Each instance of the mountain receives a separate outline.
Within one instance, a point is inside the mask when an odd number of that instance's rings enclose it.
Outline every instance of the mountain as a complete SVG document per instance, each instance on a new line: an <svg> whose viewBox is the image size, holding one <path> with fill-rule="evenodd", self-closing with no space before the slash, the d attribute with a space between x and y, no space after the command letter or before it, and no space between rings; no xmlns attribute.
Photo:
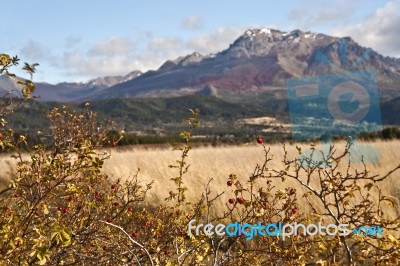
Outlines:
<svg viewBox="0 0 400 266"><path fill-rule="evenodd" d="M123 76L110 76L93 79L85 83L84 82L76 83L66 82L55 84L40 82L35 83L36 87L34 95L37 96L36 100L41 101L71 102L77 101L83 97L90 97L102 91L103 90L120 83L129 81L141 75L141 71L133 71L128 74ZM14 90L16 95L20 89L16 82L18 78L12 79L4 74L0 78L0 92L3 96L7 91Z"/></svg>
<svg viewBox="0 0 400 266"><path fill-rule="evenodd" d="M177 97L187 95L213 96L233 102L258 100L257 95L265 95L280 99L287 97L285 87L287 79L322 75L330 73L355 72L365 69L370 69L376 74L381 102L385 102L400 97L400 59L385 57L370 49L359 45L351 37L340 38L318 33L296 30L288 32L266 28L247 30L232 43L228 48L216 54L204 55L194 53L172 60L168 60L157 69L145 72L134 71L125 76L97 78L85 83L61 83L54 85L46 83L36 83L37 88L35 94L40 96L39 101L78 102L131 97ZM16 84L11 84L7 77L0 77L0 92L6 88L12 88Z"/></svg>
<svg viewBox="0 0 400 266"><path fill-rule="evenodd" d="M400 125L400 115L399 117L400 109L400 97L398 97L384 103L381 107L381 109L383 124L388 125Z"/></svg>
<svg viewBox="0 0 400 266"><path fill-rule="evenodd" d="M372 50L361 46L349 37L341 38L315 33L296 30L287 32L271 29L255 29L247 31L233 42L227 49L216 54L206 56L196 53L166 62L157 70L147 72L136 78L126 82L122 82L103 90L96 92L88 97L82 97L81 100L93 100L126 97L147 97L162 96L167 97L194 94L206 95L210 94L215 96L222 95L231 97L240 94L256 94L266 92L274 92L282 96L285 92L285 83L288 78L320 75L335 72L346 72L364 69L370 69L374 71L377 77L382 99L387 100L400 96L400 59L385 57Z"/></svg>

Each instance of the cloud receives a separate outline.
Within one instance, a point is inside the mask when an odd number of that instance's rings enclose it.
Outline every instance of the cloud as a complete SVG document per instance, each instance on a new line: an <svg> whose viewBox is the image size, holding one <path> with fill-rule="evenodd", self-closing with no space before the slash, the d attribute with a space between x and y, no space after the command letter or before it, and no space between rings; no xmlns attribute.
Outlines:
<svg viewBox="0 0 400 266"><path fill-rule="evenodd" d="M146 33L138 39L141 39L140 45L135 45L135 42L127 38L119 37L114 37L99 41L93 44L89 48L85 49L82 47L76 47L72 50L68 50L63 53L61 61L63 62L61 70L69 76L75 77L79 80L105 76L124 75L131 71L136 70L145 71L158 68L165 60L178 57L181 53L185 51L184 47L185 45L184 41L177 37L170 36L166 37L153 36L153 34Z"/></svg>
<svg viewBox="0 0 400 266"><path fill-rule="evenodd" d="M400 1L388 1L383 7L378 9L373 13L368 16L361 22L353 25L342 25L336 28L332 32L333 34L339 36L351 36L356 41L365 46L370 47L384 55L400 57L400 13Z"/></svg>
<svg viewBox="0 0 400 266"><path fill-rule="evenodd" d="M63 53L61 70L69 76L78 78L80 80L93 78L101 76L122 75L134 70L138 70L145 71L158 68L167 60L173 60L179 57L194 52L199 52L203 54L215 53L227 48L236 38L244 32L247 27L229 27L227 28L218 28L208 33L204 33L188 39L184 39L176 36L158 36L147 32L137 37L141 41L134 42L127 38L117 37L109 38L95 43L90 47L85 49L81 47L73 47L73 50L68 50Z"/></svg>
<svg viewBox="0 0 400 266"><path fill-rule="evenodd" d="M111 38L95 43L91 49L90 48L89 53L90 55L101 56L110 56L123 54L131 52L134 48L135 46L133 42L127 38L119 37L111 37Z"/></svg>
<svg viewBox="0 0 400 266"><path fill-rule="evenodd" d="M136 70L146 71L157 69L167 60L173 60L179 57L195 52L205 54L215 53L228 48L230 44L240 36L248 27L227 27L223 28L218 28L207 33L198 34L193 37L189 37L185 38L177 36L162 36L149 32L145 32L137 35L135 40L127 37L117 36L106 38L93 43L89 47L86 42L84 43L80 37L72 36L67 37L64 42L64 51L59 54L54 55L50 54L49 49L37 42L33 41L29 41L21 50L21 55L28 56L41 64L47 62L49 72L44 74L44 76L51 74L54 78L53 82L59 82L71 80L76 81L84 81L98 77L105 76L124 75L131 71ZM65 80L55 80L55 76L60 77L64 76Z"/></svg>
<svg viewBox="0 0 400 266"><path fill-rule="evenodd" d="M295 22L298 28L305 30L309 30L318 26L330 26L347 21L354 15L354 12L358 6L356 1L351 2L343 0L334 1L324 0L310 0L306 2L303 2L297 7L293 9L289 12L287 16L289 20Z"/></svg>
<svg viewBox="0 0 400 266"><path fill-rule="evenodd" d="M34 63L38 63L41 65L37 69L37 73L39 76L44 74L46 67L56 68L60 67L59 58L54 54L50 48L46 46L39 42L32 40L28 40L22 47L18 53L19 57L23 59L24 62Z"/></svg>
<svg viewBox="0 0 400 266"><path fill-rule="evenodd" d="M182 21L181 26L183 29L192 30L197 30L202 28L203 26L203 18L195 15L194 15L193 16L187 17Z"/></svg>
<svg viewBox="0 0 400 266"><path fill-rule="evenodd" d="M74 47L78 45L82 42L82 39L81 38L77 36L70 35L65 38L65 47L70 48Z"/></svg>
<svg viewBox="0 0 400 266"><path fill-rule="evenodd" d="M153 37L148 40L148 49L151 51L156 52L160 51L162 52L181 49L184 43L184 41L180 38L172 36L168 36L170 37Z"/></svg>
<svg viewBox="0 0 400 266"><path fill-rule="evenodd" d="M40 43L32 40L28 40L23 46L20 50L19 53L21 56L30 61L41 61L46 60L46 61L52 58L50 51L51 50Z"/></svg>
<svg viewBox="0 0 400 266"><path fill-rule="evenodd" d="M218 28L208 33L204 33L194 37L187 42L187 49L198 52L204 54L215 53L228 48L230 44L240 36L248 27L243 26L241 27L230 27Z"/></svg>
<svg viewBox="0 0 400 266"><path fill-rule="evenodd" d="M87 78L92 78L96 77L107 76L120 75L128 73L129 71L143 67L135 58L133 55L123 56L125 55L103 56L92 56L79 50L75 50L73 51L69 51L64 53L62 59L63 64L62 68L67 75L75 77L78 77L78 79Z"/></svg>
<svg viewBox="0 0 400 266"><path fill-rule="evenodd" d="M104 76L124 75L133 70L139 69L143 69L145 66L140 63L137 58L136 47L135 42L128 38L124 37L118 37L114 36L96 42L87 48L85 49L80 42L68 47L60 57L59 61L62 62L59 68L65 75L72 77L76 80L87 80L93 78Z"/></svg>

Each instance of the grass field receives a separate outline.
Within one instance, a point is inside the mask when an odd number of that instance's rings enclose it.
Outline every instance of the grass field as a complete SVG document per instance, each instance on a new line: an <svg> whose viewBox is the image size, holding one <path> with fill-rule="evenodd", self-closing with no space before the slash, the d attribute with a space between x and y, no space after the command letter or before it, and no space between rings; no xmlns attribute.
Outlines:
<svg viewBox="0 0 400 266"><path fill-rule="evenodd" d="M226 184L229 174L233 173L237 175L242 182L246 182L257 164L263 163L264 155L262 147L258 145L241 145L243 146L207 147L199 147L190 151L188 161L191 165L189 172L184 179L186 185L189 189L187 194L189 199L194 200L200 197L208 180L213 179L211 188L215 193L226 192L216 204L217 209L221 209L233 195ZM154 202L163 201L173 187L171 178L177 175L176 169L172 169L167 166L179 159L180 153L169 149L150 149L146 150L139 147L131 147L131 148L112 152L112 158L105 164L105 171L115 177L125 177L135 174L140 167L139 179L148 182L154 179L154 186L150 193L150 201ZM386 142L381 141L370 143L363 143L374 146L380 153L380 163L366 164L372 174L385 174L396 166L400 164L400 157L397 153L400 149L400 141L392 141ZM394 197L397 203L400 197L400 170L390 176L382 185L382 189L388 194ZM274 160L270 162L270 167L282 169L280 162L284 155L282 145L276 144L271 146L271 152L274 156ZM277 188L284 188L289 186L300 187L295 181L287 179L284 183L277 179ZM293 158L298 154L295 145L286 144L289 154ZM398 203L395 208L386 212L400 215L400 209ZM345 143L341 142L335 144L338 151L343 150ZM364 169L361 163L351 165L356 169ZM305 151L310 145L299 145ZM307 212L310 211L306 204L302 204Z"/></svg>
<svg viewBox="0 0 400 266"><path fill-rule="evenodd" d="M211 187L214 193L227 192L216 203L216 208L220 210L233 195L226 184L229 174L233 173L237 175L242 183L246 182L257 164L262 164L264 157L262 146L249 144L250 145L213 147L197 147L189 152L188 163L192 164L184 180L185 184L188 188L187 198L191 200L199 198L208 180L213 179ZM160 202L169 195L169 191L174 189L173 182L169 179L176 176L178 170L167 167L179 159L180 153L169 148L161 147L145 148L141 146L133 146L129 147L111 150L112 157L105 163L104 171L115 178L120 177L124 179L135 174L140 169L138 176L142 182L149 182L154 180L154 185L149 194L149 202ZM374 174L385 174L396 166L400 164L400 141L378 141L364 144L373 145L380 153L380 163L367 164L368 169ZM400 171L397 171L381 184L384 193L391 195L397 203L395 207L386 213L400 215L399 199L400 195ZM274 156L274 160L270 162L269 168L283 169L280 162L283 157L283 151L281 143L270 146L271 152ZM1 174L3 181L9 179L13 172L13 159L2 156L0 160ZM294 181L288 179L284 182L277 180L276 185L279 189L291 186L299 188L299 185ZM290 157L295 158L298 153L294 144L286 144ZM340 142L334 146L341 151L346 143ZM310 144L296 144L306 151ZM354 169L363 169L362 164L353 164ZM300 204L306 212L310 211L306 204Z"/></svg>

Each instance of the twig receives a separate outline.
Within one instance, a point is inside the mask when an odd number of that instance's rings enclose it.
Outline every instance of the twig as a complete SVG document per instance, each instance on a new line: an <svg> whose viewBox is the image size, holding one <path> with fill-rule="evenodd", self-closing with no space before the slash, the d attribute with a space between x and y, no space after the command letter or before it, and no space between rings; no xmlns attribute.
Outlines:
<svg viewBox="0 0 400 266"><path fill-rule="evenodd" d="M154 266L154 264L152 260L151 256L146 248L138 242L133 239L123 228L114 224L104 221L100 220L100 222L104 223L118 229L128 237L131 242L138 246L143 250L144 250L147 255L152 266Z"/></svg>

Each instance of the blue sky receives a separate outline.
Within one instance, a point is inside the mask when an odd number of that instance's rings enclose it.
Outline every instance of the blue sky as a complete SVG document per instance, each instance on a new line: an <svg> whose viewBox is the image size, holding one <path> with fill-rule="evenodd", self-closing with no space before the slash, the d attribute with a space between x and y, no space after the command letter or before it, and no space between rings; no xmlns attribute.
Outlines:
<svg viewBox="0 0 400 266"><path fill-rule="evenodd" d="M297 29L314 31L339 36L351 36L363 46L371 47L384 55L400 57L400 0L385 1L381 0L330 1L326 0L284 1L228 1L224 0L180 1L176 0L164 1L144 1L116 0L112 1L75 0L63 1L45 0L33 1L13 0L1 4L0 15L2 19L0 26L0 52L19 56L21 61L36 62L40 64L34 80L54 83L64 81L86 81L92 78L108 75L122 75L137 69L144 71L158 68L166 59L173 59L196 51L205 54L218 52L226 48L248 28L272 27L285 31Z"/></svg>

